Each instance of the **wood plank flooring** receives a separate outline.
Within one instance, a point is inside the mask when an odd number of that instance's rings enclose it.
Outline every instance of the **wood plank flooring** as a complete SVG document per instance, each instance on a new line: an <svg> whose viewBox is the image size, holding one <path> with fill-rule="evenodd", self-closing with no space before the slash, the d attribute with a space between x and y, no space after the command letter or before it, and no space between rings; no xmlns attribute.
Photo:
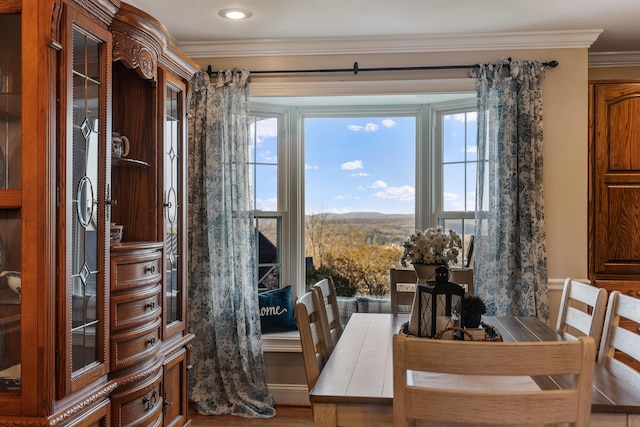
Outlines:
<svg viewBox="0 0 640 427"><path fill-rule="evenodd" d="M199 415L192 407L190 410L190 415L192 423L192 427L203 427L207 426L226 427L272 427L276 426L281 427L313 427L313 420L312 411L310 406L286 406L276 405L276 417L265 419L249 419L232 415L218 416L207 416Z"/></svg>

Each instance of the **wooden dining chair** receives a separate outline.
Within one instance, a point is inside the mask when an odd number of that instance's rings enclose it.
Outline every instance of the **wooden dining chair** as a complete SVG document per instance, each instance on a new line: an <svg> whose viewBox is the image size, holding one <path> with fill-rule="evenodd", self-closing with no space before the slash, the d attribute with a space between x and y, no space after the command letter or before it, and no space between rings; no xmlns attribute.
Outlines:
<svg viewBox="0 0 640 427"><path fill-rule="evenodd" d="M318 298L324 308L328 326L329 334L331 338L334 348L343 332L343 327L340 321L340 315L338 306L336 290L334 282L332 278L328 276L315 284L313 288L317 291Z"/></svg>
<svg viewBox="0 0 640 427"><path fill-rule="evenodd" d="M607 302L607 292L604 288L600 288L568 278L564 282L563 294L561 298L556 328L556 332L566 338L575 339L579 336L587 335L593 337L597 348L601 338Z"/></svg>
<svg viewBox="0 0 640 427"><path fill-rule="evenodd" d="M640 331L637 326L640 322L640 299L623 294L618 291L612 291L608 301L603 333L598 355L598 362L610 371L613 375L630 384L640 388L640 373L637 368L640 364ZM634 331L624 328L628 325L633 325Z"/></svg>
<svg viewBox="0 0 640 427"><path fill-rule="evenodd" d="M390 290L391 310L392 314L397 315L399 311L399 306L407 306L411 307L415 293L415 285L417 281L417 277L415 271L411 269L399 269L391 268L389 274ZM398 285L405 285L404 289L400 289Z"/></svg>
<svg viewBox="0 0 640 427"><path fill-rule="evenodd" d="M592 337L581 337L577 340L544 342L479 342L429 339L411 337L401 334L395 334L393 342L393 368L394 396L393 400L394 426L409 427L416 420L446 423L460 423L464 425L493 424L497 425L526 424L573 423L580 427L588 427L590 419L592 387L596 348ZM569 375L574 377L573 388L542 390L531 376Z"/></svg>
<svg viewBox="0 0 640 427"><path fill-rule="evenodd" d="M296 305L296 316L302 349L303 361L305 369L306 378L309 391L313 388L333 349L332 341L328 333L328 327L326 318L318 297L316 290L312 288L299 299Z"/></svg>

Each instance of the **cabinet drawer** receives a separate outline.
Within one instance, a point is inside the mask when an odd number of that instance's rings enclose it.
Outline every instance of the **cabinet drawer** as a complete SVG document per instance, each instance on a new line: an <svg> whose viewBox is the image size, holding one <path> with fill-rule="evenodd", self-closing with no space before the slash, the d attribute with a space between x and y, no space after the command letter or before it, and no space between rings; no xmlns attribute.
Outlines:
<svg viewBox="0 0 640 427"><path fill-rule="evenodd" d="M118 331L123 329L137 326L146 322L150 322L157 318L161 312L161 303L160 299L161 285L157 285L152 287L146 288L132 292L120 292L112 294L111 299L111 314L112 330Z"/></svg>
<svg viewBox="0 0 640 427"><path fill-rule="evenodd" d="M121 393L112 395L113 418L118 426L153 426L160 425L162 420L162 415L163 401L160 394L160 385L162 378L162 370L159 370L154 376L131 389Z"/></svg>
<svg viewBox="0 0 640 427"><path fill-rule="evenodd" d="M120 369L151 358L157 353L161 345L160 337L161 319L157 318L154 322L134 329L128 329L121 333L111 335L111 369L114 370Z"/></svg>
<svg viewBox="0 0 640 427"><path fill-rule="evenodd" d="M111 287L112 291L124 290L130 288L154 284L160 282L162 277L162 251L155 251L141 254L134 254L112 257Z"/></svg>

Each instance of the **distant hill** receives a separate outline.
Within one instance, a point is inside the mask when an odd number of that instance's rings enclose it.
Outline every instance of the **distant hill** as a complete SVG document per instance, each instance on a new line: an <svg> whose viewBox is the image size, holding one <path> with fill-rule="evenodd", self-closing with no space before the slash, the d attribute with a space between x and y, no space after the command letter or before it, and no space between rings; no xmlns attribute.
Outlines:
<svg viewBox="0 0 640 427"><path fill-rule="evenodd" d="M409 234L414 231L414 215L410 214L387 214L376 212L352 212L343 214L327 213L317 214L316 219L320 219L326 224L323 232L334 236L338 235L343 236L348 234L355 230L359 230L362 234L362 240L368 244L396 244L401 245ZM311 219L310 215L307 219Z"/></svg>
<svg viewBox="0 0 640 427"><path fill-rule="evenodd" d="M338 214L336 213L326 213L326 218L330 220L340 220L369 219L392 220L410 220L415 216L412 214L388 214L376 212L351 212L349 213Z"/></svg>

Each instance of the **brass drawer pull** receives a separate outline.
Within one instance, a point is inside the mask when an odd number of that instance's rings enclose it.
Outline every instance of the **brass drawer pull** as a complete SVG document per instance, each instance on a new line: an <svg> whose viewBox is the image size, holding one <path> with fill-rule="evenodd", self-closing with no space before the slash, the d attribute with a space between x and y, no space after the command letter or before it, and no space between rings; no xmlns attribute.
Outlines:
<svg viewBox="0 0 640 427"><path fill-rule="evenodd" d="M169 401L165 399L164 401L164 405L165 407L172 406L173 404L173 402L171 401Z"/></svg>
<svg viewBox="0 0 640 427"><path fill-rule="evenodd" d="M150 302L146 304L145 305L144 307L146 311L146 309L153 310L155 307L155 302Z"/></svg>
<svg viewBox="0 0 640 427"><path fill-rule="evenodd" d="M151 398L146 397L146 396L142 399L142 403L145 407L145 411L148 411L152 409L157 402L157 392L154 390L151 394Z"/></svg>
<svg viewBox="0 0 640 427"><path fill-rule="evenodd" d="M154 273L155 271L155 266L153 265L151 266L146 266L144 271L146 272L144 273Z"/></svg>
<svg viewBox="0 0 640 427"><path fill-rule="evenodd" d="M155 345L156 341L156 338L154 337L151 338L146 341L146 345L147 344L152 346Z"/></svg>

